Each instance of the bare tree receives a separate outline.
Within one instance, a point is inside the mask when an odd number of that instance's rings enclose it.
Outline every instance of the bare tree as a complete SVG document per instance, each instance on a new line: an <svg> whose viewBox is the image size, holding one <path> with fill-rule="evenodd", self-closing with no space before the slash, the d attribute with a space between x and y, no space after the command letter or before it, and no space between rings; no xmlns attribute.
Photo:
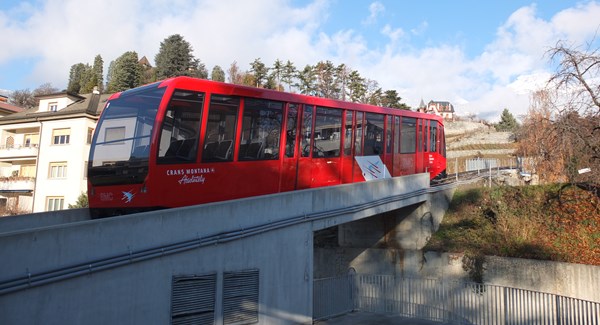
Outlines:
<svg viewBox="0 0 600 325"><path fill-rule="evenodd" d="M582 51L572 47L567 46L561 41L554 47L548 51L550 58L558 63L558 69L555 74L551 77L549 84L554 86L557 91L563 90L567 96L567 101L565 106L565 110L577 110L583 114L599 115L600 111L600 83L598 79L600 76L600 56L597 49L591 50L589 45L587 51Z"/></svg>
<svg viewBox="0 0 600 325"><path fill-rule="evenodd" d="M532 98L530 109L519 133L520 142L519 153L527 157L542 182L564 182L577 183L584 182L600 184L600 57L597 50L580 50L574 47L569 47L560 42L549 51L550 58L558 63L556 71L549 81L545 90L537 92Z"/></svg>

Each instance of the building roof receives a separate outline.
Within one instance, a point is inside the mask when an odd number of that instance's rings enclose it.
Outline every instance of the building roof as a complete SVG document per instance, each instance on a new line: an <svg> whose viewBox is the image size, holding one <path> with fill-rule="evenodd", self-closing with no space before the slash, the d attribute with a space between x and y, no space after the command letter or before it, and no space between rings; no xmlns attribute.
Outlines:
<svg viewBox="0 0 600 325"><path fill-rule="evenodd" d="M442 109L441 111L444 112L449 112L454 113L455 111L453 106L450 102L446 101L435 101L431 100L428 105L428 106L433 104Z"/></svg>
<svg viewBox="0 0 600 325"><path fill-rule="evenodd" d="M25 110L25 108L24 108L10 104L6 102L0 101L0 112L5 112L9 114L21 112Z"/></svg>
<svg viewBox="0 0 600 325"><path fill-rule="evenodd" d="M93 117L98 117L101 113L107 100L111 94L103 94L92 93L83 95L71 94L69 95L80 99L77 101L58 111L51 111L39 112L37 107L29 109L0 118L0 125L28 122L39 120L45 120L60 119L85 115ZM51 96L54 94L49 94L44 96ZM61 94L65 97L65 92Z"/></svg>

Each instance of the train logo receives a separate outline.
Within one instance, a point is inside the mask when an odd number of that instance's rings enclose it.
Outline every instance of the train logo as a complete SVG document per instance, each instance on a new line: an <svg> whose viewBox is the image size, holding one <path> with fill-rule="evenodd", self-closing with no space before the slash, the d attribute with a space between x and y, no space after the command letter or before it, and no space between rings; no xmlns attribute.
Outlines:
<svg viewBox="0 0 600 325"><path fill-rule="evenodd" d="M122 199L125 203L130 203L133 199L135 195L135 194L130 191L124 192L126 191L122 191L123 196Z"/></svg>

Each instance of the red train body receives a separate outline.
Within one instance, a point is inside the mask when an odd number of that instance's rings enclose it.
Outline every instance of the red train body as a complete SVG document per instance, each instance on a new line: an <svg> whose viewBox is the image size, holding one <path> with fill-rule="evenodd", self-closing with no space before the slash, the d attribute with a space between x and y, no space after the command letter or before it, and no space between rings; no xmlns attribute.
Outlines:
<svg viewBox="0 0 600 325"><path fill-rule="evenodd" d="M255 88L184 77L177 77L112 95L107 102L94 135L88 167L88 189L89 205L94 216L104 216L156 209L178 207L294 190L364 181L368 179L426 172L433 178L446 171L443 119L434 115Z"/></svg>

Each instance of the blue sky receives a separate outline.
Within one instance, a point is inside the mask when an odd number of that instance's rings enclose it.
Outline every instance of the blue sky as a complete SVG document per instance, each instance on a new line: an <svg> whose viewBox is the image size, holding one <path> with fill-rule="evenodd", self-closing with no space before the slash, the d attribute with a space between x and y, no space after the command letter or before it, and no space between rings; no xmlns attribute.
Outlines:
<svg viewBox="0 0 600 325"><path fill-rule="evenodd" d="M600 30L600 1L536 1L499 0L491 1L459 0L452 1L344 0L127 0L37 0L23 1L3 0L0 4L0 33L3 43L0 53L0 90L33 89L47 82L60 89L66 88L70 66L79 62L92 64L97 53L103 57L105 73L110 62L127 51L136 51L140 57L145 55L152 63L162 40L173 34L180 34L194 47L194 55L210 69L218 64L226 70L235 60L242 69L249 69L249 63L258 57L269 66L277 59L290 60L299 68L323 60L329 60L336 64L344 63L364 77L377 81L384 90L396 89L407 105L418 106L420 99L451 101L459 114L474 114L493 122L505 107L518 116L526 114L531 92L543 84L554 69L544 53L560 39L578 47L591 42Z"/></svg>

